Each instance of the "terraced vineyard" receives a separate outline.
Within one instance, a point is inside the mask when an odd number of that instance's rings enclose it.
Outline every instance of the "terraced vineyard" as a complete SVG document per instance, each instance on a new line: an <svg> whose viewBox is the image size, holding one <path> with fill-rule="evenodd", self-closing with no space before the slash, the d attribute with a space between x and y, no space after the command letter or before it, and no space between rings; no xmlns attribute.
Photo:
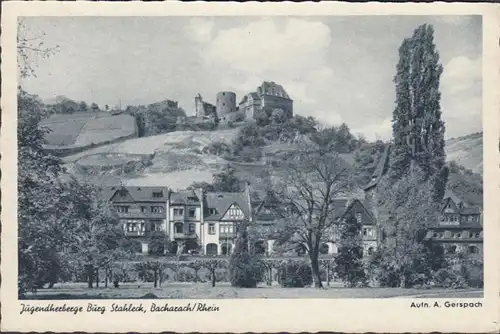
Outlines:
<svg viewBox="0 0 500 334"><path fill-rule="evenodd" d="M136 132L136 124L133 116L126 114L112 115L109 113L76 113L68 115L54 115L42 122L42 125L48 128L51 132L45 136L46 144L46 148L53 149L84 147L113 141L120 138L124 138L134 136Z"/></svg>

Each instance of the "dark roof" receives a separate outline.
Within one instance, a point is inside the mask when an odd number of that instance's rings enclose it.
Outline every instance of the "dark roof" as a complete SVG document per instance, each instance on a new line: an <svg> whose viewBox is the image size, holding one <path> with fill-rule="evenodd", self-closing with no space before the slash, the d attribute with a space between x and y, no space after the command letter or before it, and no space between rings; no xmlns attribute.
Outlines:
<svg viewBox="0 0 500 334"><path fill-rule="evenodd" d="M104 188L102 192L106 200L110 200L115 194L119 190L125 190L135 202L158 202L165 201L167 197L167 193L168 189L165 187L161 187L143 186L139 187L127 186L114 186L112 187ZM162 191L163 197L153 197L153 193L157 193Z"/></svg>
<svg viewBox="0 0 500 334"><path fill-rule="evenodd" d="M291 100L289 96L281 85L277 84L276 83L271 81L271 82L264 81L258 89L258 93L259 97L263 95L268 95L280 97L286 99Z"/></svg>
<svg viewBox="0 0 500 334"><path fill-rule="evenodd" d="M206 217L206 220L216 221L221 219L225 215L227 211L233 203L239 206L243 212L246 218L250 218L249 205L247 197L244 192L239 193L221 192L208 192L205 197L206 201L206 205L207 209L211 208L216 210L215 214Z"/></svg>
<svg viewBox="0 0 500 334"><path fill-rule="evenodd" d="M386 145L383 152L378 164L372 176L372 178L370 182L364 188L365 192L366 191L371 189L377 185L384 174L386 172L389 159L390 148L391 144L387 144L389 145Z"/></svg>
<svg viewBox="0 0 500 334"><path fill-rule="evenodd" d="M448 198L449 199L453 202L454 202L461 215L477 215L481 213L480 209L479 208L469 204L465 202L452 191L450 190L446 190L443 198L443 202L441 207L441 211L443 211L447 203Z"/></svg>
<svg viewBox="0 0 500 334"><path fill-rule="evenodd" d="M194 190L185 190L187 191L171 192L170 195L170 203L174 205L176 204L185 205L191 205L189 204L195 205L199 204L200 201L198 196L197 195Z"/></svg>

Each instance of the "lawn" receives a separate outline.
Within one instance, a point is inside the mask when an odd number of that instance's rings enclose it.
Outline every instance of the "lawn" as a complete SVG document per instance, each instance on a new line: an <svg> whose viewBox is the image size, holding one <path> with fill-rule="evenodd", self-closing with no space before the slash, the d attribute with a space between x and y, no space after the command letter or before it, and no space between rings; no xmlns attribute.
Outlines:
<svg viewBox="0 0 500 334"><path fill-rule="evenodd" d="M73 283L57 286L51 289L43 289L38 291L36 295L29 294L26 299L150 299L154 298L167 299L220 299L243 298L363 298L393 298L397 297L426 298L482 298L482 291L476 290L418 289L382 288L345 288L337 284L324 289L306 288L282 288L278 286L269 287L264 285L253 289L249 288L233 288L227 283L218 283L216 287L211 287L211 283L164 283L162 287L154 288L151 283L124 284L117 288L110 287L106 288L102 287L91 289L86 288L85 283Z"/></svg>

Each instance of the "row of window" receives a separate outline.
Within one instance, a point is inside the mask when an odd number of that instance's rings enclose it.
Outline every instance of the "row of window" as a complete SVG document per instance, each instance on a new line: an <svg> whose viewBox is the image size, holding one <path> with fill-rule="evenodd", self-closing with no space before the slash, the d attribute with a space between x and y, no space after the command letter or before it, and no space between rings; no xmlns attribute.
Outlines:
<svg viewBox="0 0 500 334"><path fill-rule="evenodd" d="M182 208L174 208L173 211L173 215L176 216L184 216L184 209ZM196 217L196 208L189 208L188 211L188 217L192 218Z"/></svg>
<svg viewBox="0 0 500 334"><path fill-rule="evenodd" d="M480 238L482 233L478 232L471 232L467 231L455 232L451 232L447 231L445 232L434 232L433 235L434 238L451 238L455 239L462 238Z"/></svg>
<svg viewBox="0 0 500 334"><path fill-rule="evenodd" d="M479 217L474 215L462 216L462 219L460 219L460 216L456 215L450 216L452 215L445 215L441 218L441 222L458 222L462 221L475 222L479 221Z"/></svg>
<svg viewBox="0 0 500 334"><path fill-rule="evenodd" d="M164 208L161 206L153 206L149 207L149 210L147 206L142 206L140 207L141 213L163 214L162 213L164 212ZM119 213L128 213L130 208L129 206L125 206L121 205L123 206L115 206L116 211Z"/></svg>
<svg viewBox="0 0 500 334"><path fill-rule="evenodd" d="M125 225L124 227L127 232L145 232L146 228L146 223L143 221L128 221ZM160 221L158 222L150 222L150 230L153 231L158 231L162 230L162 222Z"/></svg>
<svg viewBox="0 0 500 334"><path fill-rule="evenodd" d="M472 254L476 254L480 252L479 248L476 246L472 245L468 247L467 246L466 252ZM450 254L454 254L456 253L458 249L457 246L453 245L445 248L445 253Z"/></svg>

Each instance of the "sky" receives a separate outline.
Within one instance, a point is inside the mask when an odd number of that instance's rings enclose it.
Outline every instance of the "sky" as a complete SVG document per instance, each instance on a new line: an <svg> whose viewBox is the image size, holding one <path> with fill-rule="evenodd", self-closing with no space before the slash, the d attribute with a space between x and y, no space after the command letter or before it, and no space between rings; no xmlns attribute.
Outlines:
<svg viewBox="0 0 500 334"><path fill-rule="evenodd" d="M444 69L440 85L442 95L441 106L446 127L445 137L450 138L482 131L482 24L480 16L306 16L257 17L251 16L227 17L35 17L23 18L27 36L34 36L44 31L43 43L49 47L59 45L58 52L48 59L35 58L37 76L22 80L23 88L49 102L60 95L79 101L95 102L102 106L147 104L167 99L176 100L189 116L194 114L194 98L199 92L206 102L214 103L217 91L234 91L238 101L247 93L255 91L262 81L273 81L282 85L294 101L294 113L304 116L313 116L326 125L339 125L344 121L355 134L361 134L369 140L390 138L392 113L395 99L394 76L398 59L398 49L404 38L411 37L413 30L423 23L433 24L435 31L435 43Z"/></svg>

